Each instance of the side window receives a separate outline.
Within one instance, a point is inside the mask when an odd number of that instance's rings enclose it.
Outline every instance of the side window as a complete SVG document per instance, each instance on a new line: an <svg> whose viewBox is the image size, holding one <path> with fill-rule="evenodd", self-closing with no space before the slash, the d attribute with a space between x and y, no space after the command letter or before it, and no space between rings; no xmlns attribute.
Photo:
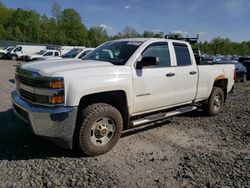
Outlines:
<svg viewBox="0 0 250 188"><path fill-rule="evenodd" d="M145 57L158 57L159 59L159 64L155 67L166 67L171 66L170 59L169 51L167 43L156 43L151 45L143 52L142 56Z"/></svg>
<svg viewBox="0 0 250 188"><path fill-rule="evenodd" d="M14 51L14 52L18 52L22 51L22 47L21 46L17 47Z"/></svg>
<svg viewBox="0 0 250 188"><path fill-rule="evenodd" d="M52 56L53 54L53 52L48 52L43 55L45 56Z"/></svg>
<svg viewBox="0 0 250 188"><path fill-rule="evenodd" d="M55 56L59 56L59 53L57 52L55 52Z"/></svg>
<svg viewBox="0 0 250 188"><path fill-rule="evenodd" d="M192 64L190 56L190 53L188 48L187 45L180 43L173 43L175 51L177 61L177 65L180 66L187 66Z"/></svg>

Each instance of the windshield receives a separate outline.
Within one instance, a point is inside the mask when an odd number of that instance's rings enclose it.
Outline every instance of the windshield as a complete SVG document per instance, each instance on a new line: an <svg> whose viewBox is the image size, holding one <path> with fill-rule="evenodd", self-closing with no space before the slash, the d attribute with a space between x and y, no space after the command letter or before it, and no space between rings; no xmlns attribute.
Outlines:
<svg viewBox="0 0 250 188"><path fill-rule="evenodd" d="M75 58L82 50L83 49L75 48L71 50L70 51L63 55L62 54L62 58Z"/></svg>
<svg viewBox="0 0 250 188"><path fill-rule="evenodd" d="M14 47L8 47L6 50L9 52L10 51L14 49Z"/></svg>
<svg viewBox="0 0 250 188"><path fill-rule="evenodd" d="M40 51L35 54L40 55L42 55L46 52L43 50Z"/></svg>
<svg viewBox="0 0 250 188"><path fill-rule="evenodd" d="M113 41L106 43L88 54L82 59L86 60L90 60L107 61L115 65L124 65L126 62L131 56L135 51L142 43L141 41Z"/></svg>

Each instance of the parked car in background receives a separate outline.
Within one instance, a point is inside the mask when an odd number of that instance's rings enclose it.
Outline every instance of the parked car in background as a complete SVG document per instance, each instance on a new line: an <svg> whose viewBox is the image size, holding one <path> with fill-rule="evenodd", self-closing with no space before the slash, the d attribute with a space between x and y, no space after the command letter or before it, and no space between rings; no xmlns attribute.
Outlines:
<svg viewBox="0 0 250 188"><path fill-rule="evenodd" d="M242 63L246 68L247 70L247 79L250 79L250 57L239 57L238 62Z"/></svg>
<svg viewBox="0 0 250 188"><path fill-rule="evenodd" d="M69 58L80 59L93 50L95 48L75 48L71 50L67 53L63 55L62 54L62 58Z"/></svg>
<svg viewBox="0 0 250 188"><path fill-rule="evenodd" d="M245 82L247 79L247 70L245 66L241 63L233 61L214 61L213 64L233 64L235 65L236 75L236 81L238 81Z"/></svg>
<svg viewBox="0 0 250 188"><path fill-rule="evenodd" d="M46 50L46 47L44 46L27 45L26 45L17 45L16 47L9 52L7 54L8 59L15 60L21 59L25 56L31 55L36 53L42 50Z"/></svg>
<svg viewBox="0 0 250 188"><path fill-rule="evenodd" d="M236 71L236 80L238 81L245 82L247 79L247 69L243 64L238 62L239 63L235 63Z"/></svg>
<svg viewBox="0 0 250 188"><path fill-rule="evenodd" d="M71 50L75 48L86 48L83 46L61 46L59 49L59 50L61 53L61 55L63 55L70 51Z"/></svg>
<svg viewBox="0 0 250 188"><path fill-rule="evenodd" d="M41 57L40 60L52 60L52 59L54 60L67 58L76 59L80 59L93 50L95 48L74 48L70 50L70 51L63 55L59 57L60 56L54 57Z"/></svg>
<svg viewBox="0 0 250 188"><path fill-rule="evenodd" d="M0 58L4 58L6 54L10 51L14 49L14 46L10 46L6 47L2 49L0 49Z"/></svg>
<svg viewBox="0 0 250 188"><path fill-rule="evenodd" d="M47 57L58 57L60 56L60 52L57 50L41 50L41 51L36 53L32 55L26 56L24 58L25 61L31 61L38 60L44 57L46 58Z"/></svg>
<svg viewBox="0 0 250 188"><path fill-rule="evenodd" d="M201 64L210 64L214 61L215 61L214 57L209 56L205 56L201 58Z"/></svg>

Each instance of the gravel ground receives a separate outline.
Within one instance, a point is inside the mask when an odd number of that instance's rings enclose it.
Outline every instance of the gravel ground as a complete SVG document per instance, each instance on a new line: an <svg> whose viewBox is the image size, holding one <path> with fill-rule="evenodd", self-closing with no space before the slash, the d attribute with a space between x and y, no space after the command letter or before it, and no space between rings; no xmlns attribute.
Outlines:
<svg viewBox="0 0 250 188"><path fill-rule="evenodd" d="M244 83L236 83L234 93L229 96L225 107L220 115L215 117L205 117L199 111L172 118L164 122L138 130L127 132L111 152L97 157L83 157L70 150L64 150L45 140L32 135L25 124L18 120L11 109L10 92L15 89L14 78L14 71L17 63L12 61L0 61L0 170L0 187L250 187L250 82Z"/></svg>

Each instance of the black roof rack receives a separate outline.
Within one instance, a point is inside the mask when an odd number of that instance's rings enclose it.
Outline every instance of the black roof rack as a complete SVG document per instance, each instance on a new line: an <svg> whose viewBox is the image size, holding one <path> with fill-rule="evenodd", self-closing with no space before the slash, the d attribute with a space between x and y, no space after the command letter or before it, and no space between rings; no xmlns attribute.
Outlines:
<svg viewBox="0 0 250 188"><path fill-rule="evenodd" d="M171 35L165 35L166 40L167 39L170 39L181 40L189 42L191 44L193 44L198 43L199 35L198 33L197 36L198 37L191 37L193 38L187 37L185 38L181 37L177 36L179 35L173 35L169 34Z"/></svg>

